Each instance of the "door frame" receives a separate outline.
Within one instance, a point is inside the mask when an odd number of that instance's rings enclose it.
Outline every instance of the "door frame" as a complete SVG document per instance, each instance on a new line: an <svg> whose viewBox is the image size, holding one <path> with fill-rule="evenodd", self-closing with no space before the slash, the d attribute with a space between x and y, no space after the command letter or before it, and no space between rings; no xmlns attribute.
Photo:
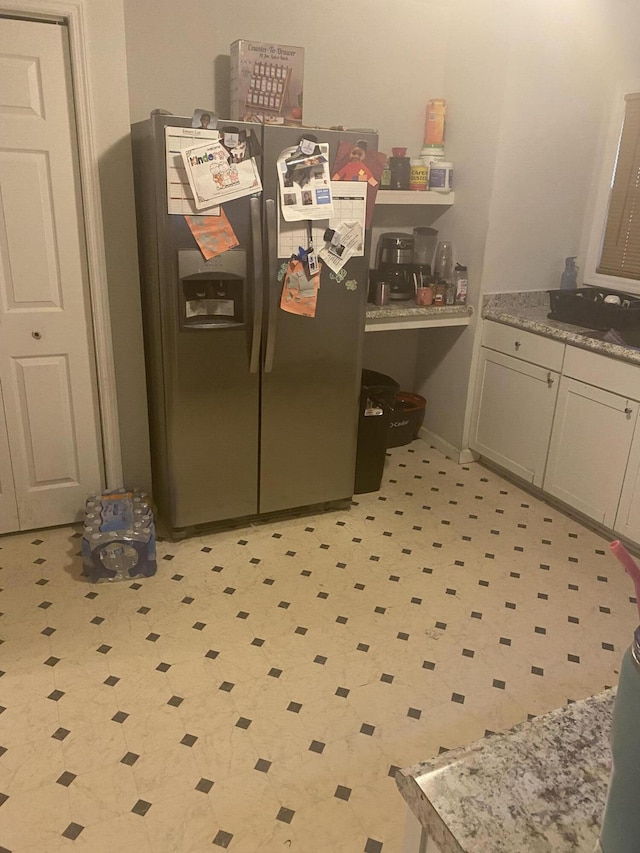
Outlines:
<svg viewBox="0 0 640 853"><path fill-rule="evenodd" d="M93 114L87 45L89 44L85 14L85 0L0 0L0 14L30 20L66 23L69 36L70 64L77 140L84 228L91 310L91 323L98 389L98 401L103 451L105 488L122 486L122 464L114 361L106 268L106 258L98 164L98 147L95 134L95 119Z"/></svg>

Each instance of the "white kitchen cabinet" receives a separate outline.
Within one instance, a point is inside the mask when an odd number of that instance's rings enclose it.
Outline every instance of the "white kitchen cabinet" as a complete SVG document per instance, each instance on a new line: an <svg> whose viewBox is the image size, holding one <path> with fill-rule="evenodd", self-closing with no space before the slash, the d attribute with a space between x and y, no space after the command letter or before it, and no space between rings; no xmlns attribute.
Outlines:
<svg viewBox="0 0 640 853"><path fill-rule="evenodd" d="M545 491L565 502L585 515L610 528L614 526L637 415L638 403L620 395L569 377L563 377L560 384L546 472L543 487Z"/></svg>
<svg viewBox="0 0 640 853"><path fill-rule="evenodd" d="M636 364L538 335L512 326L485 319L479 368L474 400L470 446L483 457L497 464L619 535L640 545L640 367Z"/></svg>
<svg viewBox="0 0 640 853"><path fill-rule="evenodd" d="M640 419L636 419L636 423L617 513L615 521L614 528L619 534L640 544Z"/></svg>
<svg viewBox="0 0 640 853"><path fill-rule="evenodd" d="M484 324L483 338L475 397L470 446L474 451L536 486L542 485L564 351L564 345L515 328L489 322Z"/></svg>

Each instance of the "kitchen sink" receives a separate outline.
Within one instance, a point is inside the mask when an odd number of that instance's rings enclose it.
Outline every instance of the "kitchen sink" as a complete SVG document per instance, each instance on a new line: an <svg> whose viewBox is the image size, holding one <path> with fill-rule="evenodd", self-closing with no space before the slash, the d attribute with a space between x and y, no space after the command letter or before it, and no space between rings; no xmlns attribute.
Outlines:
<svg viewBox="0 0 640 853"><path fill-rule="evenodd" d="M579 289L571 290L549 290L549 296L551 312L549 316L553 319L581 326L587 329L597 329L606 330L610 328L627 329L640 328L640 299L623 294L587 286ZM615 299L615 302L606 302L607 299Z"/></svg>
<svg viewBox="0 0 640 853"><path fill-rule="evenodd" d="M629 329L621 332L611 329L607 331L599 330L589 330L585 329L583 333L585 337L630 347L640 349L640 329Z"/></svg>

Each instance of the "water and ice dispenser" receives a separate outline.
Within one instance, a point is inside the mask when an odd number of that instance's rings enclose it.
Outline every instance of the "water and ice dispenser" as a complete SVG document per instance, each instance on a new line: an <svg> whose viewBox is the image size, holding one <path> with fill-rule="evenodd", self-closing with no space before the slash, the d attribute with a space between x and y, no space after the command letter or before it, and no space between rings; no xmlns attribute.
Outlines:
<svg viewBox="0 0 640 853"><path fill-rule="evenodd" d="M178 251L179 305L180 329L187 330L225 328L245 328L248 309L246 287L246 254L243 250L232 249L205 262L200 250L182 250Z"/></svg>

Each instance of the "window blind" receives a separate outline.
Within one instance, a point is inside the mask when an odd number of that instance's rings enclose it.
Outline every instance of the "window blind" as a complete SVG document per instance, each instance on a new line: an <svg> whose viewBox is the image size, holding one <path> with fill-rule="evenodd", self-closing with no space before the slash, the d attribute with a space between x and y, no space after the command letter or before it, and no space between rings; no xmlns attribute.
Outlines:
<svg viewBox="0 0 640 853"><path fill-rule="evenodd" d="M600 262L596 271L608 275L640 280L640 93L632 93L625 97L625 115L620 140L613 184L611 192Z"/></svg>

